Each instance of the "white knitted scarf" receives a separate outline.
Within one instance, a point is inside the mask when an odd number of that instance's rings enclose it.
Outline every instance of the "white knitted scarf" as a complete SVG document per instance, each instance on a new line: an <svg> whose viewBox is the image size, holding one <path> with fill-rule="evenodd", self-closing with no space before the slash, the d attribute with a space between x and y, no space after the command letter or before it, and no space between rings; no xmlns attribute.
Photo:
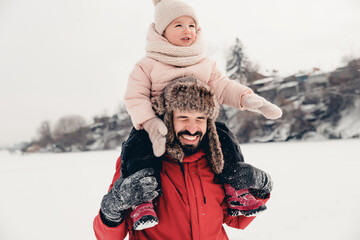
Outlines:
<svg viewBox="0 0 360 240"><path fill-rule="evenodd" d="M149 29L147 37L146 53L147 57L154 59L163 63L175 66L182 67L190 66L196 64L206 56L205 49L205 45L201 37L201 30L198 30L197 37L196 41L192 45L188 47L184 47L176 46L167 41L165 38L156 32L153 23Z"/></svg>

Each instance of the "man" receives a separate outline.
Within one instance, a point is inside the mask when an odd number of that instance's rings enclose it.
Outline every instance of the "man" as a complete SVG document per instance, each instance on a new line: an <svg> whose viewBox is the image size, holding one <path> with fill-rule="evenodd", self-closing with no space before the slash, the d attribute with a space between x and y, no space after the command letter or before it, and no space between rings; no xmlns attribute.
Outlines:
<svg viewBox="0 0 360 240"><path fill-rule="evenodd" d="M129 232L129 239L228 239L222 223L235 228L244 229L255 217L235 216L228 215L223 185L220 181L220 173L238 171L238 178L242 178L241 172L246 172L248 181L246 187L256 189L259 196L265 194L265 199L260 201L266 202L271 188L271 180L269 176L260 170L249 165L239 164L235 161L232 165L224 165L223 154L227 154L220 146L223 128L218 126L218 132L216 129L215 120L218 114L219 106L212 91L204 84L191 77L171 82L166 88L164 94L154 99L153 104L156 113L162 117L168 129L166 152L165 156L159 158L159 162L154 163L155 172L160 172L156 179L153 175L154 170L147 168L138 171L125 178L120 175L121 158L119 158L116 165L116 172L108 194L104 196L99 214L94 218L94 229L97 239L123 239ZM133 230L133 225L138 216L130 216L132 207L153 201L159 222L156 226L139 231ZM151 206L142 208L140 212L147 214L151 217ZM242 161L241 151L232 158ZM161 195L156 187L161 183ZM240 182L233 179L225 179L231 182ZM128 141L137 144L138 140ZM223 149L235 146L222 146ZM140 146L139 151L143 147L147 148L149 146Z"/></svg>

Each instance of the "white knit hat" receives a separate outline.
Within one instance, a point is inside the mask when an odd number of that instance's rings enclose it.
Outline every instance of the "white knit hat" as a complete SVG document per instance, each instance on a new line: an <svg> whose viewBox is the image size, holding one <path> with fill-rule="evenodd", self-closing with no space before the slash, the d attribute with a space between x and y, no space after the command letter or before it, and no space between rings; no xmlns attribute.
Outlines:
<svg viewBox="0 0 360 240"><path fill-rule="evenodd" d="M181 1L175 0L153 0L153 2L155 6L155 12L154 16L155 30L161 35L162 35L166 27L175 19L181 16L188 16L192 17L195 21L197 30L199 28L199 24L197 16L195 10L186 3Z"/></svg>

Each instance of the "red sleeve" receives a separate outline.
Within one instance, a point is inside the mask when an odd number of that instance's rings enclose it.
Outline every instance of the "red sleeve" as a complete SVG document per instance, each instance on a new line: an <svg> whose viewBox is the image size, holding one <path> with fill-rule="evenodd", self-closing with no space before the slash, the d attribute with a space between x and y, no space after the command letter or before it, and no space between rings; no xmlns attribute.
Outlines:
<svg viewBox="0 0 360 240"><path fill-rule="evenodd" d="M105 225L102 221L100 215L100 211L97 216L94 218L93 225L94 232L97 239L108 240L118 240L123 239L125 238L127 234L127 230L126 221L123 221L119 226L115 227L109 227ZM109 191L113 186L114 182L120 177L120 171L121 161L120 157L119 157L116 164L116 171L113 178L112 182L109 188Z"/></svg>
<svg viewBox="0 0 360 240"><path fill-rule="evenodd" d="M113 178L112 182L108 190L109 192L110 190L113 186L113 185L118 178L119 178L121 174L120 170L121 166L121 160L120 156L119 156L116 163L116 171Z"/></svg>
<svg viewBox="0 0 360 240"><path fill-rule="evenodd" d="M227 214L227 210L225 206L224 211L224 223L230 227L236 228L239 229L245 229L255 218L255 216L251 217L240 216L236 217L230 216ZM265 203L270 199L268 198L266 199L259 199L261 200Z"/></svg>
<svg viewBox="0 0 360 240"><path fill-rule="evenodd" d="M127 234L127 232L126 221L123 221L119 226L115 227L109 227L104 224L103 223L100 217L100 212L95 218L93 224L94 231L95 233L96 239L101 240L99 239L106 240L120 240L125 238Z"/></svg>

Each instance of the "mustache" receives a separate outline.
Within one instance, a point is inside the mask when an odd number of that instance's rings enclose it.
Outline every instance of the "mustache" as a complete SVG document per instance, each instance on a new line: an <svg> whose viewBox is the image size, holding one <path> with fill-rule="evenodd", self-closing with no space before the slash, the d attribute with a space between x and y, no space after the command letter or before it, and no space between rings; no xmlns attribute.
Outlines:
<svg viewBox="0 0 360 240"><path fill-rule="evenodd" d="M184 135L197 136L202 137L202 133L198 131L192 134L188 131L186 130L187 131L182 131L178 132L177 137L181 137L179 136Z"/></svg>

